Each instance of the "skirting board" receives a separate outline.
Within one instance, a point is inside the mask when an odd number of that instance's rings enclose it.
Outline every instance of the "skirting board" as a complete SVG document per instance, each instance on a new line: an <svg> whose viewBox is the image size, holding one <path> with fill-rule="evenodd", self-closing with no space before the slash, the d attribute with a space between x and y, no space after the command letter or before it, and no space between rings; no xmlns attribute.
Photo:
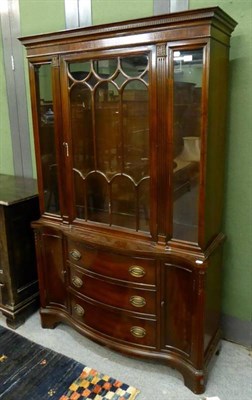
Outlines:
<svg viewBox="0 0 252 400"><path fill-rule="evenodd" d="M221 325L222 330L224 339L240 344L249 348L252 348L252 321L244 321L232 316L224 314L222 314Z"/></svg>

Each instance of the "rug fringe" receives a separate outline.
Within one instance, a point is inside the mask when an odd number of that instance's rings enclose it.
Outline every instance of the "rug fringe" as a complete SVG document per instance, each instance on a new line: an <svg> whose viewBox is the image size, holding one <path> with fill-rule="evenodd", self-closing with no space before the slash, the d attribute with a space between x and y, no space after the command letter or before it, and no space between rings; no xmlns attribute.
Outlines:
<svg viewBox="0 0 252 400"><path fill-rule="evenodd" d="M134 394L133 393L129 399L130 400L135 400L138 395L139 393L140 395L140 390L136 389L136 392Z"/></svg>

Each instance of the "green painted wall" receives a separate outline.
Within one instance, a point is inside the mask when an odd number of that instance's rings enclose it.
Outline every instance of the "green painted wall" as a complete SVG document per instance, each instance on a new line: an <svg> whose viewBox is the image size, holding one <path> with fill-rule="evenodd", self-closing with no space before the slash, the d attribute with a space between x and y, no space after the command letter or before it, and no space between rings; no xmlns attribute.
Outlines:
<svg viewBox="0 0 252 400"><path fill-rule="evenodd" d="M252 140L251 130L252 124L252 93L251 89L252 79L252 0L237 0L233 1L227 0L190 0L190 8L198 8L218 5L238 22L231 39L230 60L230 79L227 143L226 176L225 207L223 229L228 238L224 248L224 271L223 294L223 312L243 320L252 321L252 170L251 166Z"/></svg>
<svg viewBox="0 0 252 400"><path fill-rule="evenodd" d="M224 258L223 291L223 313L247 321L251 321L252 303L252 246L252 172L250 159L252 147L252 137L251 133L252 119L252 93L250 89L252 80L252 4L251 0L190 0L190 9L219 5L239 23L231 38L230 65L230 87L226 167L227 165L225 207L223 230L227 235L228 239L225 245ZM64 7L64 0L20 0L21 26L22 35L65 29ZM133 18L138 18L153 15L153 0L92 0L93 24L106 23ZM0 50L0 172L13 173L11 142L6 101L6 92L3 74L2 54Z"/></svg>
<svg viewBox="0 0 252 400"><path fill-rule="evenodd" d="M20 13L21 25L21 33L23 36L37 33L48 32L52 31L61 30L65 28L65 21L64 0L19 0Z"/></svg>
<svg viewBox="0 0 252 400"><path fill-rule="evenodd" d="M3 54L2 49L2 45L1 28L0 31L0 173L13 175L14 173L12 147L9 118L7 101L6 84L4 70Z"/></svg>
<svg viewBox="0 0 252 400"><path fill-rule="evenodd" d="M147 17L153 15L153 0L92 0L92 8L93 24L109 23L129 19Z"/></svg>
<svg viewBox="0 0 252 400"><path fill-rule="evenodd" d="M53 0L49 1L41 0L19 0L20 16L20 24L21 36L26 36L38 33L56 31L65 29L65 21L64 0ZM27 91L28 114L30 130L30 137L32 154L33 176L36 177L36 167L32 126L29 86L28 69L25 68L25 76ZM26 55L24 49L24 61L26 67L27 64Z"/></svg>

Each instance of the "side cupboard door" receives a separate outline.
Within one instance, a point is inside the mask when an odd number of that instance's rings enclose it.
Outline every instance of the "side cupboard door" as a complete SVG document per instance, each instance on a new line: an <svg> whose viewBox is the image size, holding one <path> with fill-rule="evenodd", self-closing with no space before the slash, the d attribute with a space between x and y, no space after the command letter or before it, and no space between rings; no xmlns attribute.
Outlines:
<svg viewBox="0 0 252 400"><path fill-rule="evenodd" d="M31 93L31 101L33 121L34 142L36 155L36 162L38 182L40 210L41 214L47 218L61 221L63 218L67 223L68 219L66 209L66 196L63 189L66 185L65 175L65 167L63 154L65 149L64 144L64 138L62 134L61 101L60 76L59 65L59 56L51 57L38 57L29 59L29 73Z"/></svg>
<svg viewBox="0 0 252 400"><path fill-rule="evenodd" d="M67 308L66 284L65 279L66 274L64 265L63 254L63 238L61 232L56 229L46 227L42 228L35 228L36 249L40 291L41 306L44 308L50 308L50 307L66 310Z"/></svg>
<svg viewBox="0 0 252 400"><path fill-rule="evenodd" d="M167 351L179 354L186 358L191 358L192 352L192 342L193 328L196 318L197 311L196 307L195 288L195 281L193 269L181 263L165 262L162 267L162 319L162 332L161 347L163 351Z"/></svg>

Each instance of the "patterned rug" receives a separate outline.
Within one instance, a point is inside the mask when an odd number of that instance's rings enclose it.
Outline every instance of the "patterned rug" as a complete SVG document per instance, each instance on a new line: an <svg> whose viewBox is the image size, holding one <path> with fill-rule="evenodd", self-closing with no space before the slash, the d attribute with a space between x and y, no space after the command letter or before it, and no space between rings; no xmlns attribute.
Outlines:
<svg viewBox="0 0 252 400"><path fill-rule="evenodd" d="M25 338L10 330L0 326L0 400L94 400L135 400L139 392L139 390L108 376L75 361L67 357L37 344Z"/></svg>

